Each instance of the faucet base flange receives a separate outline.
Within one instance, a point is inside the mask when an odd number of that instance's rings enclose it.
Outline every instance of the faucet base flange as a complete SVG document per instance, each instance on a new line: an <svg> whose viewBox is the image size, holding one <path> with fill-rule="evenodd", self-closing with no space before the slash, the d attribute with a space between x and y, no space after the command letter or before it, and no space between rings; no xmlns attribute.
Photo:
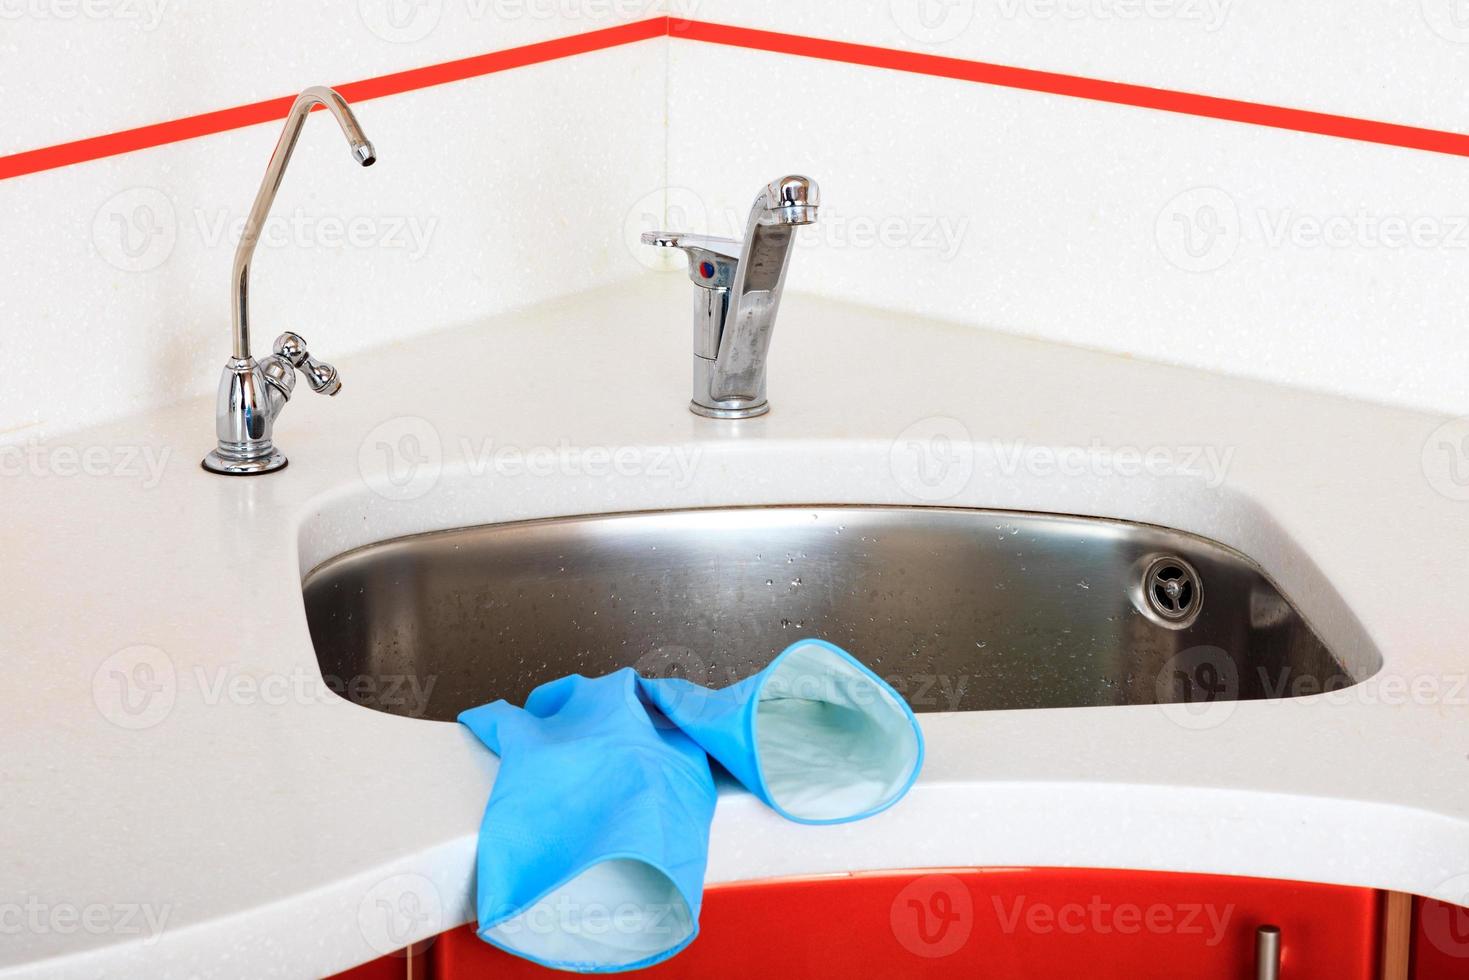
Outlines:
<svg viewBox="0 0 1469 980"><path fill-rule="evenodd" d="M229 457L217 449L207 454L201 462L202 468L213 473L236 476L244 476L257 475L276 471L288 466L288 458L280 450L273 450L266 456L242 459Z"/></svg>
<svg viewBox="0 0 1469 980"><path fill-rule="evenodd" d="M755 405L749 406L722 408L705 405L695 401L690 401L689 409L692 413L703 417L717 419L744 419L762 416L770 411L769 401L763 401Z"/></svg>

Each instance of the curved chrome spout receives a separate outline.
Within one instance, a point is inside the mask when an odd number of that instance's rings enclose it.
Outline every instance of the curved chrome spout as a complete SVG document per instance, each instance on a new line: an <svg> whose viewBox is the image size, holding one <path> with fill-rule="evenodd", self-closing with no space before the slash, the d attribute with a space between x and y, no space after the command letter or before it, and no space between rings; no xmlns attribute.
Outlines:
<svg viewBox="0 0 1469 980"><path fill-rule="evenodd" d="M293 393L298 371L303 373L313 391L331 396L339 392L342 386L336 368L311 356L301 335L286 331L276 338L272 353L257 362L251 355L249 305L249 275L253 254L307 116L315 105L323 105L334 115L350 145L354 158L365 167L375 162L375 152L346 101L330 87L316 86L304 90L293 103L255 198L235 254L232 281L233 355L223 368L216 401L216 448L207 454L201 464L207 471L228 475L255 475L275 471L287 465L286 457L273 443L273 424Z"/></svg>
<svg viewBox="0 0 1469 980"><path fill-rule="evenodd" d="M362 166L371 166L376 160L374 148L363 132L348 103L334 90L326 86L314 86L304 90L296 99L289 113L282 133L274 150L250 212L235 254L232 278L233 356L238 359L250 358L249 287L250 265L256 245L307 117L315 105L323 105L332 113L349 143L354 157Z"/></svg>

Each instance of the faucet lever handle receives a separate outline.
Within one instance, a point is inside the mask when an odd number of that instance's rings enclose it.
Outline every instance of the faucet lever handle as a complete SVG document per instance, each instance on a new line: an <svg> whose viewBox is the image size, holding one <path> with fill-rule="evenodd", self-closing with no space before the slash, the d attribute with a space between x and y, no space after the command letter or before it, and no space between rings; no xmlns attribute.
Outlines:
<svg viewBox="0 0 1469 980"><path fill-rule="evenodd" d="M709 289L728 289L733 282L743 250L744 241L724 237L674 232L656 231L641 234L641 243L654 246L680 249L687 255L689 278L695 285Z"/></svg>
<svg viewBox="0 0 1469 980"><path fill-rule="evenodd" d="M307 350L305 339L298 334L289 331L277 336L273 346L273 351L303 373L313 391L331 396L338 394L342 386L339 373L335 367L311 356Z"/></svg>
<svg viewBox="0 0 1469 980"><path fill-rule="evenodd" d="M665 231L644 232L641 236L641 243L655 246L680 248L686 251L698 250L707 251L731 259L738 260L741 256L743 244L741 240L725 237Z"/></svg>

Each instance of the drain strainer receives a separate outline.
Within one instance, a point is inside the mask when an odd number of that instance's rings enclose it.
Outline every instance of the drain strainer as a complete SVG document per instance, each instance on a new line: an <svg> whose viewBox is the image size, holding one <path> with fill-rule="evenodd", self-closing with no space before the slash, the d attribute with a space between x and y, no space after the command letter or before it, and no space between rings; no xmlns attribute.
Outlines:
<svg viewBox="0 0 1469 980"><path fill-rule="evenodd" d="M1141 585L1142 596L1146 607L1145 611L1162 624L1171 628L1182 628L1191 624L1197 616L1202 604L1202 585L1198 573L1189 563L1175 556L1161 556L1148 563Z"/></svg>

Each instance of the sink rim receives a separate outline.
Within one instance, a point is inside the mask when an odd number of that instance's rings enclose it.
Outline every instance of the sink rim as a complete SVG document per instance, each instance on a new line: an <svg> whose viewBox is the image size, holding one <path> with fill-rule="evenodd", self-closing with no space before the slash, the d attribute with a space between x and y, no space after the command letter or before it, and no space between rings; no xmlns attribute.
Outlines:
<svg viewBox="0 0 1469 980"><path fill-rule="evenodd" d="M1350 618L1349 628L1358 642L1346 648L1327 646L1311 614L1290 596L1265 566L1237 548L1202 534L1150 522L1072 513L1023 509L940 505L843 502L712 505L647 508L547 516L508 521L497 521L415 532L361 544L323 560L300 575L298 594L305 613L307 586L313 578L368 551L422 539L433 539L470 532L574 523L582 524L671 516L728 515L731 519L747 521L751 513L769 513L777 523L788 521L790 514L804 511L926 514L943 513L975 518L1028 518L1053 524L1077 524L1089 529L1114 528L1124 532L1139 529L1184 538L1241 564L1276 591L1352 682L1326 687L1322 691L1276 697L1233 700L1237 704L1252 700L1293 701L1333 694L1359 686L1383 670L1386 661L1330 583L1323 583ZM928 711L924 714L957 715L1003 711L1057 710L1061 708L1157 708L1155 704L1125 703L1102 705L1070 705L954 710ZM327 687L340 699L375 713L393 713L353 701L328 680ZM312 659L323 680L327 678L321 656L312 641ZM439 721L453 725L453 720L397 715L409 721ZM1361 660L1369 661L1364 670Z"/></svg>

